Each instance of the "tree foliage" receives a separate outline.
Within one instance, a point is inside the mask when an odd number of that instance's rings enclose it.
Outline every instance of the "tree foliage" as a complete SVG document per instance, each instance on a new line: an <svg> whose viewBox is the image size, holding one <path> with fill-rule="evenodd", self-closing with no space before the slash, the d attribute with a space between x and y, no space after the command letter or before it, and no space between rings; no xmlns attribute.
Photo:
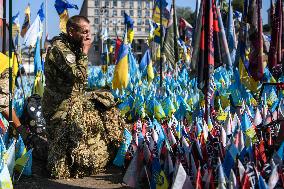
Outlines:
<svg viewBox="0 0 284 189"><path fill-rule="evenodd" d="M232 3L233 9L240 12L243 12L244 5L244 1L240 0L233 0Z"/></svg>
<svg viewBox="0 0 284 189"><path fill-rule="evenodd" d="M194 13L190 7L177 7L176 9L177 19L182 18L183 18L188 22L191 24L193 24L195 19L195 17Z"/></svg>
<svg viewBox="0 0 284 189"><path fill-rule="evenodd" d="M270 24L267 24L263 25L263 32L270 32L270 28L271 29L269 25Z"/></svg>

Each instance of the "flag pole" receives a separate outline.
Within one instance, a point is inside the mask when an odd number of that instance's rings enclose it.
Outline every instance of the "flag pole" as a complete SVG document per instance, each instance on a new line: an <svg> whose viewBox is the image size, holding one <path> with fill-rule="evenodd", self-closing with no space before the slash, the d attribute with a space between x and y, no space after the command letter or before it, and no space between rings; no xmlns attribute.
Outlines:
<svg viewBox="0 0 284 189"><path fill-rule="evenodd" d="M177 64L179 59L178 55L179 57L179 51L177 42L178 38L177 23L176 13L175 4L175 0L172 1L173 13L173 17L174 33L174 44L175 60L175 64L174 66L176 71L177 68Z"/></svg>
<svg viewBox="0 0 284 189"><path fill-rule="evenodd" d="M29 73L29 82L31 79L30 73L31 71L31 47L29 47L28 52L28 65L29 69L28 67Z"/></svg>
<svg viewBox="0 0 284 189"><path fill-rule="evenodd" d="M12 125L12 102L13 98L12 91L12 84L13 80L12 71L12 42L13 44L12 37L12 0L9 0L9 127L13 126ZM6 20L5 23L6 25ZM5 3L5 0L4 1Z"/></svg>
<svg viewBox="0 0 284 189"><path fill-rule="evenodd" d="M160 87L162 87L162 67L163 59L162 61L163 51L163 32L162 15L163 5L162 0L160 0L160 37L161 35L160 42Z"/></svg>
<svg viewBox="0 0 284 189"><path fill-rule="evenodd" d="M204 96L205 100L205 113L204 117L206 121L207 126L208 124L208 123L210 115L210 107L209 92L210 81L209 68L209 63L208 58L210 51L209 47L208 47L205 55L207 60L206 61L207 63L206 74L208 74L208 78L206 78L205 83L205 88L204 92L205 92ZM205 17L209 20L205 21L205 44L209 44L209 40L211 40L206 36L210 34L210 25L209 27L210 21L209 22L210 18L210 10L211 4L210 0L207 0L206 3L207 3L205 7Z"/></svg>
<svg viewBox="0 0 284 189"><path fill-rule="evenodd" d="M45 37L47 38L48 31L47 24L47 0L45 0Z"/></svg>
<svg viewBox="0 0 284 189"><path fill-rule="evenodd" d="M4 0L3 3L3 17L2 21L3 27L2 25L3 29L3 40L2 49L2 53L5 54L6 52L5 53L6 49L6 0Z"/></svg>

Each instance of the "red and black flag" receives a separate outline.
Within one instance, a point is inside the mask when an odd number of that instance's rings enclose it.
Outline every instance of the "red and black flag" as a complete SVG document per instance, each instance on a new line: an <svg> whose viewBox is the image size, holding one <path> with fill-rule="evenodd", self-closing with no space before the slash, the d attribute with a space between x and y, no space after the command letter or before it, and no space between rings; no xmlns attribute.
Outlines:
<svg viewBox="0 0 284 189"><path fill-rule="evenodd" d="M220 31L218 18L217 9L215 5L216 4L212 4L213 16L213 32L214 48L214 65L215 69L223 64L222 61L221 51L220 47L221 41L219 35Z"/></svg>
<svg viewBox="0 0 284 189"><path fill-rule="evenodd" d="M271 26L271 39L269 52L268 61L268 67L272 72L273 67L274 67L281 62L281 43L282 29L281 24L282 26L282 16L283 18L282 11L282 0L277 0L276 5L276 7L272 1L271 2L270 12Z"/></svg>
<svg viewBox="0 0 284 189"><path fill-rule="evenodd" d="M200 49L199 53L198 72L198 87L205 92L207 91L209 84L209 80L210 76L213 72L214 68L214 54L213 33L214 29L213 22L213 15L212 0L205 0L207 1L202 1L201 5L203 9L201 34L200 37Z"/></svg>
<svg viewBox="0 0 284 189"><path fill-rule="evenodd" d="M265 68L263 60L263 42L262 29L261 8L261 0L252 0L250 6L251 14L249 18L250 26L250 34L249 38L251 45L251 53L250 53L248 69L250 74L253 78L253 79L257 81L262 80L262 79L264 72L264 68Z"/></svg>
<svg viewBox="0 0 284 189"><path fill-rule="evenodd" d="M198 74L197 78L198 84L198 88L202 90L205 95L205 112L204 117L207 123L209 118L210 108L210 100L213 96L213 94L209 96L209 88L212 76L214 69L214 34L214 32L216 37L216 33L218 24L214 24L214 20L213 8L214 0L204 0L206 1L202 1L201 5L203 9L203 12L201 21L202 27L201 25L200 44L198 66Z"/></svg>

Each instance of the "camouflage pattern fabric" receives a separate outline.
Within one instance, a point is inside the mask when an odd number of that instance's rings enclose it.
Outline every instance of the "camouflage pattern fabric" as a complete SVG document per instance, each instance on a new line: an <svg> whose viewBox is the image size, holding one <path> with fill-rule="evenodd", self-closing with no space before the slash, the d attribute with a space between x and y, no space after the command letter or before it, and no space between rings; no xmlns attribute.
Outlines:
<svg viewBox="0 0 284 189"><path fill-rule="evenodd" d="M66 108L65 102L73 95L79 94L83 94L84 90L84 86L86 86L87 71L88 57L82 53L81 49L72 44L68 38L65 34L61 34L60 36L53 38L51 47L48 51L45 64L45 68L44 72L46 80L45 81L46 86L45 86L42 103L42 106L45 118L52 118L56 112L58 117L58 110L63 110L63 113Z"/></svg>
<svg viewBox="0 0 284 189"><path fill-rule="evenodd" d="M119 144L123 129L126 125L123 118L115 107L116 104L111 93L104 91L100 91L86 92L84 88L86 79L87 58L73 48L64 34L53 40L52 46L48 53L45 65L46 85L42 101L43 112L47 125L48 142L49 146L47 163L47 167L53 178L65 178L74 177L76 178L90 175L96 173L105 168L109 161L114 155ZM73 63L73 54L75 58Z"/></svg>
<svg viewBox="0 0 284 189"><path fill-rule="evenodd" d="M6 109L9 105L9 72L7 68L1 75L0 73L0 112L3 112L5 108Z"/></svg>
<svg viewBox="0 0 284 189"><path fill-rule="evenodd" d="M119 110L114 107L108 107L103 105L103 103L110 99L108 96L113 98L111 93L103 92L107 96L104 98L94 99L95 94L90 96L82 95L74 96L70 98L67 104L70 104L69 108L66 112L66 119L52 120L51 125L53 125L51 132L53 136L51 141L49 141L48 168L51 172L52 176L56 178L64 178L73 177L77 178L94 174L102 170L113 158L121 140L123 128L130 127L124 122L124 118L120 115ZM111 102L107 104L114 104Z"/></svg>

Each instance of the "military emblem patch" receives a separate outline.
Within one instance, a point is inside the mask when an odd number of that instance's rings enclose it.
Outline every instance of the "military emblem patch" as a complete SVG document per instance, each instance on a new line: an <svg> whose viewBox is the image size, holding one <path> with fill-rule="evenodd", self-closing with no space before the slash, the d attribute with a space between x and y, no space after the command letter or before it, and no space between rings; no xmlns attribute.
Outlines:
<svg viewBox="0 0 284 189"><path fill-rule="evenodd" d="M72 54L67 54L66 58L69 63L75 63L76 57Z"/></svg>

